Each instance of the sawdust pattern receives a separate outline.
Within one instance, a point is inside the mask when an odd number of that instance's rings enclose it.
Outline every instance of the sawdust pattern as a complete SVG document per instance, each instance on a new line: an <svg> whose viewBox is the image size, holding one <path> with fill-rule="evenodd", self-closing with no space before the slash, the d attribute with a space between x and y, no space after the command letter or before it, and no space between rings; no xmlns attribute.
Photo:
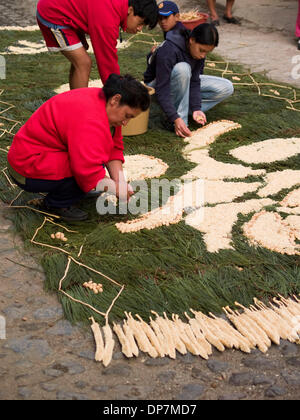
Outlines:
<svg viewBox="0 0 300 420"><path fill-rule="evenodd" d="M228 178L246 178L249 176L260 176L265 174L267 172L263 169L259 170L254 170L248 167L238 164L230 164L217 161L209 156L209 149L201 149L199 150L194 150L187 156L187 160L197 164L197 166L183 176L182 179L203 179L219 181Z"/></svg>
<svg viewBox="0 0 300 420"><path fill-rule="evenodd" d="M258 195L261 197L265 197L279 193L282 189L288 189L293 187L300 183L300 170L294 170L288 169L286 170L269 173L265 176L267 185L259 190Z"/></svg>
<svg viewBox="0 0 300 420"><path fill-rule="evenodd" d="M277 138L275 139L271 139L260 142L253 143L249 145L233 149L229 153L237 159L249 164L270 163L285 160L300 153L300 138Z"/></svg>
<svg viewBox="0 0 300 420"><path fill-rule="evenodd" d="M69 83L65 83L67 84L64 84L55 89L54 91L56 94L60 94L66 92L70 90L70 86ZM89 80L88 87L92 87L101 88L103 87L103 83L102 83L101 79L97 79L95 80Z"/></svg>
<svg viewBox="0 0 300 420"><path fill-rule="evenodd" d="M293 255L300 255L300 245L296 245L296 240L300 238L300 216L290 216L283 220L279 213L262 211L260 213L256 213L249 222L242 227L245 235L254 246L262 246L268 249L282 254Z"/></svg>
<svg viewBox="0 0 300 420"><path fill-rule="evenodd" d="M192 213L185 218L185 223L204 234L203 238L209 252L217 252L222 249L234 249L232 245L232 229L235 223L237 222L239 214L248 214L254 211L259 211L264 207L274 203L271 199L264 199L258 200L252 199L254 200L249 200L244 203L232 203L220 204L214 207L204 207L204 219L199 210Z"/></svg>
<svg viewBox="0 0 300 420"><path fill-rule="evenodd" d="M265 353L270 346L272 342L279 344L280 338L287 339L293 342L299 342L300 322L300 300L295 296L291 299L285 299L280 296L267 306L254 298L255 307L243 308L243 314L228 307L223 308L230 323L211 314L209 317L201 313L191 310L195 319L186 314L188 322L183 322L176 313L172 315L172 319L162 318L155 313L156 319L150 318L150 323L145 322L137 315L137 320L127 313L123 325L114 325L114 330L122 346L123 353L128 357L137 356L139 350L148 353L150 357L176 357L176 351L183 353L189 352L207 359L211 353L212 346L223 352L227 348L234 348L247 352L256 347ZM109 313L125 287L99 272L96 273L119 285L120 290L113 300L108 311L104 312L74 298L61 287L67 275L71 262L82 266L95 272L91 267L86 266L79 261L83 245L80 248L77 260L64 249L41 243L35 240L38 233L44 226L45 222L55 223L50 214L50 219L45 217L43 222L34 235L31 242L40 246L55 248L60 252L64 252L68 260L64 275L60 281L58 291L79 304L84 305L105 318L106 323L102 330L92 317L92 329L96 344L96 350L95 359L102 362L105 367L111 362L115 343L112 334L112 330L108 323ZM214 70L222 72L222 77L230 75L234 77L247 75L253 83L236 83L234 85L255 86L258 94L286 102L286 108L293 111L300 111L295 105L299 103L295 89L270 83L258 83L250 73L244 74L233 73L229 69L229 63L224 61L225 69L219 69L216 65L222 62L215 62ZM289 188L299 183L299 171L287 171L267 175L268 186L260 190L259 195L263 197L277 192L284 188ZM286 234L290 242L300 237L299 224L299 217L289 216L284 222L278 214L274 213L278 225L280 217L280 226L289 230ZM0 102L8 107L0 115L1 122L6 128L0 127L0 138L6 134L13 136L13 131L20 122L4 117L3 113L15 106L4 102ZM261 87L266 86L287 89L293 94L293 100L276 94L276 96L263 93ZM185 150L185 154L191 153L198 147L205 147L210 144L210 138L202 145L190 145ZM287 175L292 176L293 180L285 181ZM4 168L1 173L9 180ZM298 206L288 206L286 207L292 210ZM281 186L274 187L278 180ZM15 206L16 208L26 207L30 206ZM255 220L260 220L261 213ZM255 226L250 224L249 230ZM135 41L147 43L146 41ZM5 149L0 150L7 153ZM38 210L31 208L34 212Z"/></svg>
<svg viewBox="0 0 300 420"><path fill-rule="evenodd" d="M169 167L167 164L160 159L152 156L141 154L135 155L128 155L124 156L125 162L123 168L127 181L130 182L136 180L141 180L154 178L158 178L164 174Z"/></svg>

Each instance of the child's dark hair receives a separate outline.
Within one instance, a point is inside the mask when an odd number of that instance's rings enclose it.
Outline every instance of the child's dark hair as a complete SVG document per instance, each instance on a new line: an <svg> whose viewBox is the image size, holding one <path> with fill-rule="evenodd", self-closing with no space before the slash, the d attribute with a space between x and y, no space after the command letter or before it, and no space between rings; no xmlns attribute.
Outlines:
<svg viewBox="0 0 300 420"><path fill-rule="evenodd" d="M150 28L148 29L152 29L157 25L158 21L158 9L157 4L155 0L129 0L128 5L129 7L133 7L134 13L135 16L139 16L143 18L144 18L144 23Z"/></svg>
<svg viewBox="0 0 300 420"><path fill-rule="evenodd" d="M203 23L194 28L192 31L188 30L182 30L181 32L185 37L187 40L191 38L195 39L196 43L207 45L212 45L217 48L219 41L219 35L217 29L214 24L207 23Z"/></svg>
<svg viewBox="0 0 300 420"><path fill-rule="evenodd" d="M121 95L120 105L127 105L132 108L136 109L140 109L145 112L150 106L150 97L147 89L144 85L128 74L122 76L112 73L108 78L104 85L103 90L106 100L107 101L112 97L117 94Z"/></svg>

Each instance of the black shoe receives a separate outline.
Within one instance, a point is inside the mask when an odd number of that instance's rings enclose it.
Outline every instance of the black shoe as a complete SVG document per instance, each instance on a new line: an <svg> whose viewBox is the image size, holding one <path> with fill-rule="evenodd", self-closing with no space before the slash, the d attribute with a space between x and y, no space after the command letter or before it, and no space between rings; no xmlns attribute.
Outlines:
<svg viewBox="0 0 300 420"><path fill-rule="evenodd" d="M300 50L300 38L298 38L298 50Z"/></svg>
<svg viewBox="0 0 300 420"><path fill-rule="evenodd" d="M241 24L239 20L234 17L232 17L230 18L225 15L224 14L223 18L227 23L240 25Z"/></svg>
<svg viewBox="0 0 300 420"><path fill-rule="evenodd" d="M220 26L220 22L217 18L216 20L211 20L211 24L213 24L215 26Z"/></svg>
<svg viewBox="0 0 300 420"><path fill-rule="evenodd" d="M60 216L61 219L70 222L83 221L87 219L88 218L88 214L84 211L74 206L71 206L67 208L60 208L47 206L44 202L40 208L40 209L46 212L54 214Z"/></svg>

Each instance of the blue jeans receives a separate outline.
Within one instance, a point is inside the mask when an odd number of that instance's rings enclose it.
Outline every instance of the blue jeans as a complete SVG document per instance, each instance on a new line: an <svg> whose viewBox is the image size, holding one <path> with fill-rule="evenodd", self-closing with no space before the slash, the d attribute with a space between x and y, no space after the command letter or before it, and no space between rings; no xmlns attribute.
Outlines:
<svg viewBox="0 0 300 420"><path fill-rule="evenodd" d="M188 124L188 116L190 112L189 100L190 90L191 68L189 64L185 62L182 62L175 65L171 74L171 99L176 109L178 114L184 121L187 126ZM204 113L218 104L233 94L234 91L233 84L227 79L219 77L207 75L200 75L201 85L201 92L202 104L201 109ZM148 84L148 85L155 88L155 80Z"/></svg>

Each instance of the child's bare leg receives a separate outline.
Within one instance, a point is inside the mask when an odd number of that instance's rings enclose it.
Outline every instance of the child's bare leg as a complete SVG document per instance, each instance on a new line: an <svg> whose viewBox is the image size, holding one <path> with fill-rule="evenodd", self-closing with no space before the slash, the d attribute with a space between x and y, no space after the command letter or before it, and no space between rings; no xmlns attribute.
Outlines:
<svg viewBox="0 0 300 420"><path fill-rule="evenodd" d="M71 63L70 73L69 77L70 89L74 89L79 88L88 87L89 78L91 70L92 64L91 58L90 58L85 49L82 47L72 51L62 51L62 53Z"/></svg>
<svg viewBox="0 0 300 420"><path fill-rule="evenodd" d="M233 5L235 0L227 0L226 3L225 16L229 17L227 18L232 18L232 11Z"/></svg>
<svg viewBox="0 0 300 420"><path fill-rule="evenodd" d="M212 21L217 20L219 19L218 15L216 11L216 0L207 0L207 6L208 6L211 18Z"/></svg>

